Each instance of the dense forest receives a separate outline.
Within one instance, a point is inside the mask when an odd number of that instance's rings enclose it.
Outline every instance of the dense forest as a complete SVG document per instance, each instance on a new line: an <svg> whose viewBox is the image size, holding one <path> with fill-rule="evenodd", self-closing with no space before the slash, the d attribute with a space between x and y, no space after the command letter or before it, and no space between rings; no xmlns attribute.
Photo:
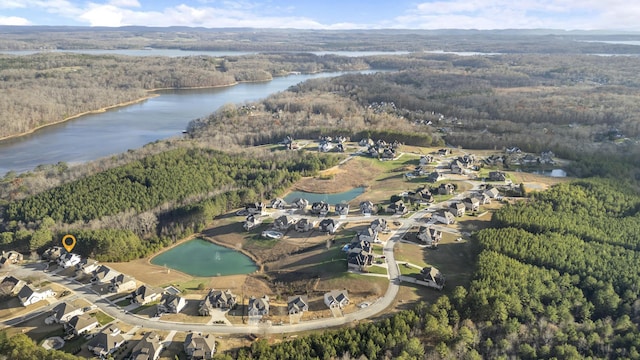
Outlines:
<svg viewBox="0 0 640 360"><path fill-rule="evenodd" d="M62 351L54 350L48 350L43 347L39 346L25 334L19 334L8 338L5 332L0 332L0 359L3 360L81 360L82 358L72 355Z"/></svg>
<svg viewBox="0 0 640 360"><path fill-rule="evenodd" d="M300 177L313 174L336 163L338 157L295 153L255 157L229 154L213 150L198 148L175 148L75 180L19 200L10 201L1 209L3 221L0 225L0 245L20 251L38 251L49 245L54 238L58 239L66 232L73 230L80 241L76 249L81 255L90 256L102 261L125 261L144 256L175 240L199 231L216 216L250 202L267 200L278 195Z"/></svg>

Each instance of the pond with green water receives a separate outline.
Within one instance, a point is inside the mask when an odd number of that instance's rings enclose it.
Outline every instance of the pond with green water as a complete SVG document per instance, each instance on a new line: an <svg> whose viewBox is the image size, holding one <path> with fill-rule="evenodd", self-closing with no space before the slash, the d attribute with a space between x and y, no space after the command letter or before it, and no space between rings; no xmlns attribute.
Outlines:
<svg viewBox="0 0 640 360"><path fill-rule="evenodd" d="M250 274L257 270L257 266L250 258L238 251L223 247L202 239L194 239L188 241L162 253L152 259L151 263L155 265L163 266L183 272L193 276L204 277L229 275L244 274Z"/></svg>

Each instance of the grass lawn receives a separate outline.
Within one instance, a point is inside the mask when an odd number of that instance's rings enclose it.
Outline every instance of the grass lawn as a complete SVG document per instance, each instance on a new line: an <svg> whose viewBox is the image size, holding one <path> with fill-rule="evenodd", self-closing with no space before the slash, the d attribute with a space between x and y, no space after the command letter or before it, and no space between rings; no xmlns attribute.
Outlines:
<svg viewBox="0 0 640 360"><path fill-rule="evenodd" d="M369 273L376 274L381 274L385 275L388 274L387 268L373 265L367 268L366 267L366 271Z"/></svg>
<svg viewBox="0 0 640 360"><path fill-rule="evenodd" d="M401 275L405 275L410 276L416 275L420 273L421 269L416 268L412 266L406 267L408 266L400 265L399 267Z"/></svg>
<svg viewBox="0 0 640 360"><path fill-rule="evenodd" d="M65 343L61 350L65 352L72 353L77 353L82 346L87 342L89 341L83 336L77 336L72 339L67 341L65 341Z"/></svg>
<svg viewBox="0 0 640 360"><path fill-rule="evenodd" d="M124 307L130 305L130 299L124 299L120 301L115 303L117 305L121 307Z"/></svg>
<svg viewBox="0 0 640 360"><path fill-rule="evenodd" d="M99 311L89 314L89 315L95 318L102 326L114 321L114 318L113 318L101 311Z"/></svg>
<svg viewBox="0 0 640 360"><path fill-rule="evenodd" d="M139 306L139 307L132 310L132 312L137 314L152 307L155 307L159 302L160 301L156 301L143 305Z"/></svg>

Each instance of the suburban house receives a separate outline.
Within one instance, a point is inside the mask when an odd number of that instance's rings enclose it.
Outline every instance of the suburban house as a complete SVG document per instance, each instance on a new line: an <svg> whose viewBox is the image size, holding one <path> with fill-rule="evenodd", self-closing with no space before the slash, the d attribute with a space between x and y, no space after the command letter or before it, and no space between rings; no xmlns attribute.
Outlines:
<svg viewBox="0 0 640 360"><path fill-rule="evenodd" d="M506 179L506 175L504 172L496 171L492 171L488 174L490 182L491 181L505 181Z"/></svg>
<svg viewBox="0 0 640 360"><path fill-rule="evenodd" d="M359 252L349 252L347 259L347 269L350 270L364 271L365 268L371 266L373 262L373 255L364 251Z"/></svg>
<svg viewBox="0 0 640 360"><path fill-rule="evenodd" d="M336 231L340 224L337 220L333 219L325 219L320 222L319 227L320 231L323 232L327 232L331 234L332 234Z"/></svg>
<svg viewBox="0 0 640 360"><path fill-rule="evenodd" d="M64 325L66 332L76 335L87 333L92 330L98 327L99 323L96 319L87 314L82 314L74 316L67 321Z"/></svg>
<svg viewBox="0 0 640 360"><path fill-rule="evenodd" d="M112 269L104 265L100 265L98 268L93 271L92 276L91 282L94 283L106 284L111 282L112 279L119 275L119 273Z"/></svg>
<svg viewBox="0 0 640 360"><path fill-rule="evenodd" d="M307 296L298 295L300 296L295 296L289 297L287 304L288 313L291 315L300 314L308 310L308 300Z"/></svg>
<svg viewBox="0 0 640 360"><path fill-rule="evenodd" d="M426 267L421 270L421 274L423 277L423 281L427 283L426 285L440 290L444 287L445 283L445 278L439 270L434 267Z"/></svg>
<svg viewBox="0 0 640 360"><path fill-rule="evenodd" d="M388 213L392 213L396 215L403 215L407 213L409 209L405 206L403 201L402 200L398 200L398 201L392 203L387 207L385 211Z"/></svg>
<svg viewBox="0 0 640 360"><path fill-rule="evenodd" d="M163 348L160 339L159 335L154 332L147 332L143 337L136 345L132 350L131 356L128 358L131 360L156 360L158 359Z"/></svg>
<svg viewBox="0 0 640 360"><path fill-rule="evenodd" d="M69 303L65 302L62 302L57 305L51 310L51 314L49 317L52 322L59 323L65 323L69 321L72 317L83 314L82 308L78 308Z"/></svg>
<svg viewBox="0 0 640 360"><path fill-rule="evenodd" d="M481 192L472 196L477 199L480 205L484 205L489 204L491 203L491 199L488 195L483 192Z"/></svg>
<svg viewBox="0 0 640 360"><path fill-rule="evenodd" d="M333 148L333 144L324 140L319 143L318 150L320 152L328 152Z"/></svg>
<svg viewBox="0 0 640 360"><path fill-rule="evenodd" d="M265 295L259 299L253 296L249 299L248 308L248 316L257 316L261 315L263 316L268 315L269 311L269 296Z"/></svg>
<svg viewBox="0 0 640 360"><path fill-rule="evenodd" d="M409 194L409 198L412 203L424 204L428 204L434 202L434 198L432 194L429 189L425 187L420 187L422 188L418 188L415 192L410 192Z"/></svg>
<svg viewBox="0 0 640 360"><path fill-rule="evenodd" d="M377 218L379 219L374 220L370 223L370 227L373 231L378 232L382 232L386 231L388 227L387 222L386 220L382 218Z"/></svg>
<svg viewBox="0 0 640 360"><path fill-rule="evenodd" d="M204 300L200 302L199 309L199 314L203 316L210 316L213 309L217 308L226 309L230 309L234 307L237 303L236 296L232 293L228 289L224 291L211 289L206 296Z"/></svg>
<svg viewBox="0 0 640 360"><path fill-rule="evenodd" d="M274 220L273 227L277 230L286 230L296 223L296 221L293 217L284 215L279 217Z"/></svg>
<svg viewBox="0 0 640 360"><path fill-rule="evenodd" d="M437 189L439 195L452 195L455 191L455 187L453 184L449 183L442 183L444 184L440 184L440 185Z"/></svg>
<svg viewBox="0 0 640 360"><path fill-rule="evenodd" d="M442 148L437 151L437 154L441 156L445 156L451 154L451 150L446 148Z"/></svg>
<svg viewBox="0 0 640 360"><path fill-rule="evenodd" d="M313 222L312 222L305 218L302 218L296 222L295 226L295 230L299 232L306 232L311 230L314 226Z"/></svg>
<svg viewBox="0 0 640 360"><path fill-rule="evenodd" d="M131 298L132 296L131 302L139 305L144 305L157 300L162 296L163 290L159 288L152 287L147 285L142 285L135 290L131 294Z"/></svg>
<svg viewBox="0 0 640 360"><path fill-rule="evenodd" d="M49 248L42 254L42 258L47 260L54 261L58 259L65 251L62 247L56 246Z"/></svg>
<svg viewBox="0 0 640 360"><path fill-rule="evenodd" d="M311 210L310 209L311 214L322 216L326 216L328 214L329 210L329 206L326 202L322 201L318 202L314 202L312 205Z"/></svg>
<svg viewBox="0 0 640 360"><path fill-rule="evenodd" d="M494 199L498 197L499 195L499 191L497 188L493 187L492 188L486 189L484 190L483 194L487 195L490 198Z"/></svg>
<svg viewBox="0 0 640 360"><path fill-rule="evenodd" d="M417 238L418 239L424 242L429 246L437 245L441 241L442 237L442 231L438 230L433 227L427 227L421 226L418 231Z"/></svg>
<svg viewBox="0 0 640 360"><path fill-rule="evenodd" d="M62 254L57 260L58 264L63 268L68 268L77 265L81 260L81 256L77 254L73 253L67 253L69 252Z"/></svg>
<svg viewBox="0 0 640 360"><path fill-rule="evenodd" d="M531 154L526 154L525 156L520 159L521 163L526 165L535 164L540 162L540 159L537 157Z"/></svg>
<svg viewBox="0 0 640 360"><path fill-rule="evenodd" d="M358 143L359 145L364 147L365 146L370 146L374 145L374 141L370 138L362 138Z"/></svg>
<svg viewBox="0 0 640 360"><path fill-rule="evenodd" d="M117 293L122 292L129 292L135 290L137 286L135 279L129 276L123 274L119 274L111 280L109 287L109 291Z"/></svg>
<svg viewBox="0 0 640 360"><path fill-rule="evenodd" d="M359 206L360 210L363 215L370 215L374 213L375 213L375 209L374 204L370 201L364 201L359 204Z"/></svg>
<svg viewBox="0 0 640 360"><path fill-rule="evenodd" d="M419 162L421 166L427 165L433 162L434 161L434 157L430 155L422 155L420 158Z"/></svg>
<svg viewBox="0 0 640 360"><path fill-rule="evenodd" d="M438 172L437 171L433 171L427 175L427 177L426 181L429 182L434 183L442 179L442 175Z"/></svg>
<svg viewBox="0 0 640 360"><path fill-rule="evenodd" d="M6 266L15 264L23 261L23 256L21 253L14 251L2 251L2 255L0 257L0 267L3 267L2 268Z"/></svg>
<svg viewBox="0 0 640 360"><path fill-rule="evenodd" d="M454 215L459 217L464 216L466 209L465 205L463 203L459 202L453 202L455 203L451 203L450 206L451 211Z"/></svg>
<svg viewBox="0 0 640 360"><path fill-rule="evenodd" d="M472 211L479 211L480 201L478 198L472 197L468 197L464 199L463 200L463 204L467 210Z"/></svg>
<svg viewBox="0 0 640 360"><path fill-rule="evenodd" d="M20 280L13 276L6 276L0 283L0 294L9 295L17 295L25 284L25 281Z"/></svg>
<svg viewBox="0 0 640 360"><path fill-rule="evenodd" d="M340 203L335 205L335 211L337 215L342 216L347 216L349 212L349 204L344 203Z"/></svg>
<svg viewBox="0 0 640 360"><path fill-rule="evenodd" d="M98 261L87 258L83 258L75 267L76 267L76 276L80 276L86 274L91 274L100 267L99 266Z"/></svg>
<svg viewBox="0 0 640 360"><path fill-rule="evenodd" d="M275 209L284 209L287 205L287 203L281 198L277 198L272 200L270 206Z"/></svg>
<svg viewBox="0 0 640 360"><path fill-rule="evenodd" d="M264 208L264 204L261 202L254 202L256 203L247 204L245 207L249 214L254 214L261 215L263 212Z"/></svg>
<svg viewBox="0 0 640 360"><path fill-rule="evenodd" d="M330 308L338 308L342 309L349 304L349 300L347 290L333 290L324 294L324 303Z"/></svg>
<svg viewBox="0 0 640 360"><path fill-rule="evenodd" d="M456 159L450 163L450 167L451 173L456 174L463 174L464 172L465 167L460 161Z"/></svg>
<svg viewBox="0 0 640 360"><path fill-rule="evenodd" d="M28 306L32 304L36 303L49 297L53 297L56 295L51 288L46 288L41 290L33 289L31 285L24 285L18 293L18 298L23 306Z"/></svg>
<svg viewBox="0 0 640 360"><path fill-rule="evenodd" d="M299 198L295 200L294 201L292 204L293 207L300 210L306 210L307 207L309 203L308 200L307 200L303 198Z"/></svg>
<svg viewBox="0 0 640 360"><path fill-rule="evenodd" d="M243 224L243 228L248 231L256 227L263 222L262 221L259 217L258 217L252 214L251 214L246 217L246 218Z"/></svg>
<svg viewBox="0 0 640 360"><path fill-rule="evenodd" d="M94 353L94 354L103 358L108 355L114 353L125 341L124 337L122 336L119 327L118 329L115 325L111 325L94 336L87 344L88 350Z"/></svg>
<svg viewBox="0 0 640 360"><path fill-rule="evenodd" d="M378 232L374 230L370 227L366 229L358 232L355 237L355 241L366 241L370 243L377 242L378 242Z"/></svg>
<svg viewBox="0 0 640 360"><path fill-rule="evenodd" d="M185 298L175 295L166 293L162 295L160 302L157 306L157 314L166 313L173 313L177 314L186 306L186 302Z"/></svg>
<svg viewBox="0 0 640 360"><path fill-rule="evenodd" d="M442 210L444 211L440 211L433 214L433 219L441 223L446 224L451 224L455 223L455 216L451 212L447 210Z"/></svg>
<svg viewBox="0 0 640 360"><path fill-rule="evenodd" d="M187 334L184 344L184 350L187 355L189 359L195 359L199 360L206 359L212 359L214 355L215 351L215 336L208 334L205 336L199 333L191 332Z"/></svg>

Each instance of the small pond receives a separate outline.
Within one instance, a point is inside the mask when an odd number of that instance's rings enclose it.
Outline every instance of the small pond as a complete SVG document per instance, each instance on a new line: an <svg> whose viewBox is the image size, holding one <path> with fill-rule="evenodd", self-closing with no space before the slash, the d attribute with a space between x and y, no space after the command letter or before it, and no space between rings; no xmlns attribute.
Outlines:
<svg viewBox="0 0 640 360"><path fill-rule="evenodd" d="M155 265L163 266L183 272L193 276L204 277L253 273L257 268L256 264L247 256L237 251L217 245L208 241L200 239L194 239L188 241L162 253L152 259L151 263Z"/></svg>
<svg viewBox="0 0 640 360"><path fill-rule="evenodd" d="M364 187L359 187L352 189L345 192L328 194L313 193L301 191L295 191L290 193L283 198L288 204L294 201L298 198L303 198L309 201L310 204L317 202L323 201L331 205L340 203L344 202L348 202L360 195L365 191Z"/></svg>

